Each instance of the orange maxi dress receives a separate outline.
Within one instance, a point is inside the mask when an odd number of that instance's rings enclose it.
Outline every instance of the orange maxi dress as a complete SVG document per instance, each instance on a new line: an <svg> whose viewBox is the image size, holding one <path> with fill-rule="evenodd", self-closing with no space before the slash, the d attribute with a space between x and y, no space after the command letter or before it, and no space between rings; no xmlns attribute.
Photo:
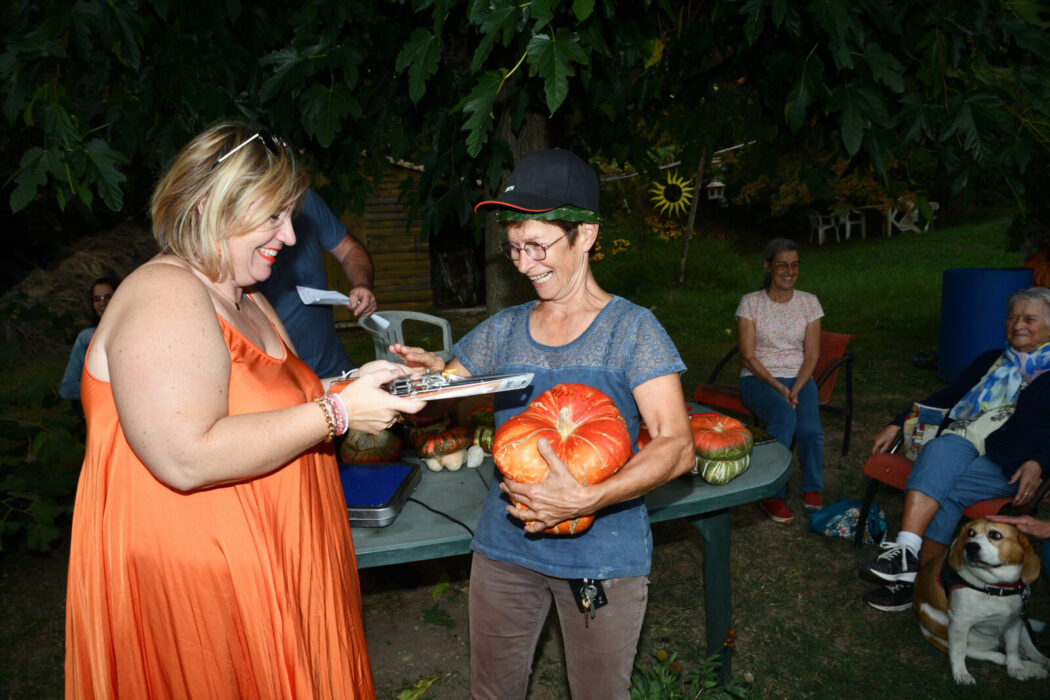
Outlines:
<svg viewBox="0 0 1050 700"><path fill-rule="evenodd" d="M88 424L86 453L75 502L67 595L65 682L67 698L371 698L375 696L364 635L360 591L345 504L332 448L321 444L267 475L240 483L183 494L159 482L139 460L122 433L109 384L83 372L82 397ZM323 391L317 376L288 350L281 361L265 354L219 317L232 362L229 392L230 414L266 411L304 403Z"/></svg>

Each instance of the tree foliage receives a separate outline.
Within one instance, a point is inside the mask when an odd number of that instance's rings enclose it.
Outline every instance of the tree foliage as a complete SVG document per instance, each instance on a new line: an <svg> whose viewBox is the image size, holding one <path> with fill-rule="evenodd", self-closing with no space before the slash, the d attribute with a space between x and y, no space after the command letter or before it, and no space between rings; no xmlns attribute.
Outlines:
<svg viewBox="0 0 1050 700"><path fill-rule="evenodd" d="M532 114L544 117L549 142L602 160L652 172L658 160L673 157L692 165L719 147L753 140L752 167L774 177L786 156L797 160L816 197L830 193L831 162L875 173L889 191L931 186L909 181L908 160L915 151L929 155L947 187L956 193L990 178L1023 192L1022 177L1033 157L1044 158L1050 141L1050 83L1047 3L1036 0L806 0L645 0L633 4L605 0L400 0L306 0L291 6L274 0L180 3L163 0L20 0L5 16L6 46L0 61L6 92L2 110L10 128L4 150L16 153L3 172L10 207L16 212L43 201L117 210L142 205L150 178L190 136L221 117L238 116L276 129L305 151L315 170L326 178L332 204L360 206L370 180L399 158L411 159L427 168L418 188L405 192L429 230L476 225L470 211L480 188L494 191L515 157L515 137ZM799 159L799 152L822 153L819 159Z"/></svg>

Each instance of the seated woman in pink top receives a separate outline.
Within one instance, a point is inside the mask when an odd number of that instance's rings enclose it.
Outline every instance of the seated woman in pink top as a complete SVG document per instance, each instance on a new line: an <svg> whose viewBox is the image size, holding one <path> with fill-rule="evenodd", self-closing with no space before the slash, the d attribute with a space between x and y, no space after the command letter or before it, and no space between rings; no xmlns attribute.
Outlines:
<svg viewBox="0 0 1050 700"><path fill-rule="evenodd" d="M795 289L799 271L799 252L795 243L786 239L774 239L767 246L763 255L766 275L760 290L743 296L736 311L740 355L743 365L739 385L742 403L761 421L776 440L790 449L793 443L797 444L801 473L802 504L807 511L822 508L824 433L820 422L818 392L812 376L819 354L822 308L816 296ZM784 500L785 490L781 490L760 505L771 519L780 524L793 523L793 515Z"/></svg>

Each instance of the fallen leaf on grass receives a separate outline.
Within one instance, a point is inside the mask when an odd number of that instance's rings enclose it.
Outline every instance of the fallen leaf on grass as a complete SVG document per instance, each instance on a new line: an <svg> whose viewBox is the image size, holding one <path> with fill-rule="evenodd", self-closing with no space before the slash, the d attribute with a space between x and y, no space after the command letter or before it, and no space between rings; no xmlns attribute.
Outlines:
<svg viewBox="0 0 1050 700"><path fill-rule="evenodd" d="M424 678L415 683L416 684L399 692L395 700L417 700L422 697L425 693L439 678L439 675L432 678Z"/></svg>
<svg viewBox="0 0 1050 700"><path fill-rule="evenodd" d="M432 599L437 600L450 586L450 576L446 573L442 573L437 584L434 587L432 594Z"/></svg>

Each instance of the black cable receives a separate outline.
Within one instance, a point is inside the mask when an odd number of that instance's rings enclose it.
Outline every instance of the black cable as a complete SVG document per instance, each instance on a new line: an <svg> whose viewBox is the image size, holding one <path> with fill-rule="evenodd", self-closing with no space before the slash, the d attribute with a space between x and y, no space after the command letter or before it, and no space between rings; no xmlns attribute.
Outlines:
<svg viewBox="0 0 1050 700"><path fill-rule="evenodd" d="M461 521L418 500L413 497L409 497L407 500L415 503L436 514L446 518L464 528L473 537L474 533L471 528Z"/></svg>

